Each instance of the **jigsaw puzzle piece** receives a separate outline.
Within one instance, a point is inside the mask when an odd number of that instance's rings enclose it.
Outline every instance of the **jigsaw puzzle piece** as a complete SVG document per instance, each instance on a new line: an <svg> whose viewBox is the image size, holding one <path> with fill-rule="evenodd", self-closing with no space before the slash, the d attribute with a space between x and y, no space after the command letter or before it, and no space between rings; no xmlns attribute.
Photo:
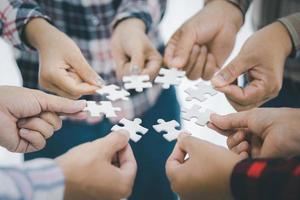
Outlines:
<svg viewBox="0 0 300 200"><path fill-rule="evenodd" d="M112 101L123 100L129 100L128 96L130 96L130 93L127 91L123 89L122 89L116 85L112 84L110 85L105 86L98 90L96 92L101 95L106 95L106 98Z"/></svg>
<svg viewBox="0 0 300 200"><path fill-rule="evenodd" d="M176 129L176 128L180 127L180 124L176 121L174 120L166 122L166 121L162 119L158 119L157 121L158 123L157 125L153 125L154 130L156 130L158 132L167 132L163 136L166 140L170 142L177 139L181 131Z"/></svg>
<svg viewBox="0 0 300 200"><path fill-rule="evenodd" d="M162 84L162 86L165 90L166 89L170 88L171 85L179 85L184 77L186 73L186 72L178 70L179 69L173 68L169 69L163 68L161 68L159 74L154 81L156 83Z"/></svg>
<svg viewBox="0 0 300 200"><path fill-rule="evenodd" d="M144 92L142 91L146 88L150 88L152 87L152 83L150 81L149 83L150 79L149 75L134 75L130 76L124 76L123 79L124 84L124 88L128 90L131 89L133 89L138 92Z"/></svg>
<svg viewBox="0 0 300 200"><path fill-rule="evenodd" d="M117 117L116 112L121 111L121 108L117 107L113 107L112 103L108 101L101 101L97 103L98 102L92 101L87 101L87 106L83 111L89 112L91 117L100 117L101 114L104 114L107 118L116 117Z"/></svg>
<svg viewBox="0 0 300 200"><path fill-rule="evenodd" d="M215 112L208 109L207 109L203 112L200 111L201 107L202 106L197 105L193 105L190 109L184 108L182 110L182 117L184 120L191 121L194 119L196 119L196 121L195 123L200 126L205 126L210 120L210 115Z"/></svg>
<svg viewBox="0 0 300 200"><path fill-rule="evenodd" d="M119 124L121 124L124 126L114 125L111 130L114 131L123 130L121 129L128 131L130 135L130 139L134 141L134 142L138 142L142 137L142 136L137 134L137 133L146 134L148 131L148 129L142 126L141 127L142 120L138 118L137 118L132 121L124 118L120 120Z"/></svg>
<svg viewBox="0 0 300 200"><path fill-rule="evenodd" d="M217 91L213 89L213 87L202 82L201 82L196 85L196 88L189 88L185 90L185 94L186 92L189 96L185 99L188 101L193 101L191 100L196 99L200 101L201 102L205 101L208 98L204 95L208 95L213 96L217 94Z"/></svg>

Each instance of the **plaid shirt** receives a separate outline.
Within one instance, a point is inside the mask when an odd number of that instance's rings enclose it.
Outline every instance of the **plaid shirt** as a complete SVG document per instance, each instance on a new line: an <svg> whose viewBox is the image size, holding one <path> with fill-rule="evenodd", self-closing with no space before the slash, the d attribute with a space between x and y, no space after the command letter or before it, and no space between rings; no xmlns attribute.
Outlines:
<svg viewBox="0 0 300 200"><path fill-rule="evenodd" d="M22 165L14 167L0 167L0 200L59 200L63 200L64 196L64 177L61 169L57 167L56 163L52 160L48 159L37 159L32 161L27 162Z"/></svg>
<svg viewBox="0 0 300 200"><path fill-rule="evenodd" d="M115 65L110 48L111 29L119 22L127 18L139 18L146 24L148 36L158 49L163 49L163 43L158 30L158 25L165 11L166 5L166 0L35 0L1 0L0 5L0 18L2 21L0 27L3 37L15 47L17 58L17 63L22 73L24 86L32 88L39 88L38 83L38 56L37 52L31 50L24 41L23 34L24 28L30 19L38 17L45 18L75 41L90 64L101 76L105 80L107 84L119 84L115 75ZM116 103L117 106L122 107L122 112L118 118L124 117L131 118L142 115L146 111L155 103L161 91L160 86L156 86L143 93L133 93L130 101L121 101ZM91 96L87 99L100 100L98 96Z"/></svg>
<svg viewBox="0 0 300 200"><path fill-rule="evenodd" d="M257 159L253 160L249 159L244 160L237 164L232 174L231 181L231 187L232 193L234 198L240 200L248 200L252 199L261 200L300 200L300 157L296 157L291 159Z"/></svg>

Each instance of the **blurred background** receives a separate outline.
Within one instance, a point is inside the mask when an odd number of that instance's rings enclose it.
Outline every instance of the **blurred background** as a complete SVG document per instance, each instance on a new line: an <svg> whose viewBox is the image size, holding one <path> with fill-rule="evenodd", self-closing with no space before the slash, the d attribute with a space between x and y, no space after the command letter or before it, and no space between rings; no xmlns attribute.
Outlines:
<svg viewBox="0 0 300 200"><path fill-rule="evenodd" d="M177 28L186 20L195 14L197 11L201 9L203 5L203 1L197 0L190 0L186 1L178 0L171 0L168 5L167 12L163 21L161 24L161 30L164 40L167 41ZM12 53L12 49L0 37L0 58L1 62L0 67L0 85L8 85L21 86L22 84L20 73L16 66ZM200 127L190 122L184 122L184 129L189 131L195 136L209 141L213 143L225 146L226 142L224 137L217 134L213 131L205 127ZM212 110L219 114L225 114L235 112L234 110L228 102L223 94L217 94L201 104L202 108L207 108ZM227 62L231 60L238 52L244 42L252 33L252 29L250 21L251 8L245 23L238 36L237 43L232 54ZM23 158L21 154L8 153L6 150L0 147L0 165L10 165L20 163L22 162ZM181 101L182 106L189 108L192 106L193 102L188 102L184 101L186 96L183 91L192 85L191 81L185 80L178 88L178 97Z"/></svg>

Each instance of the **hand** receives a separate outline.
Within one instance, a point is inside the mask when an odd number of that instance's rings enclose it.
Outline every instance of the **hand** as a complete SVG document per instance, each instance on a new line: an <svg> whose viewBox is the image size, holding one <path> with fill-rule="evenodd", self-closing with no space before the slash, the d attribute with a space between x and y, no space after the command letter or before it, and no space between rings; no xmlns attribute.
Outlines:
<svg viewBox="0 0 300 200"><path fill-rule="evenodd" d="M230 188L230 179L231 173L234 167L241 159L240 157L224 148L217 146L205 141L189 136L185 136L181 135L175 147L166 164L166 171L173 190L178 193L181 199L186 200L196 200L203 199L208 200L221 199L225 200L232 199ZM185 160L187 153L189 158Z"/></svg>
<svg viewBox="0 0 300 200"><path fill-rule="evenodd" d="M212 79L212 83L217 90L224 92L231 104L238 110L245 110L260 106L265 102L277 96L281 88L285 61L287 57L290 53L292 48L291 40L289 34L283 25L279 22L276 22L268 26L257 32L246 41L237 57L227 66L222 70ZM250 83L244 88L238 87L235 83L239 76L246 72L249 74Z"/></svg>
<svg viewBox="0 0 300 200"><path fill-rule="evenodd" d="M78 47L71 39L44 20L38 18L30 21L25 29L28 42L38 50L40 59L39 84L48 90L62 96L74 99L78 99L83 95L92 94L102 85L103 81L87 62Z"/></svg>
<svg viewBox="0 0 300 200"><path fill-rule="evenodd" d="M273 109L267 108L265 109L255 109L234 114L230 114L225 116L213 115L211 117L211 123L220 130L218 130L219 132L228 136L227 143L229 148L234 152L238 154L244 154L250 153L252 157L289 157L299 155L300 151L300 136L299 132L300 126L299 122L300 118L300 109L283 108Z"/></svg>
<svg viewBox="0 0 300 200"><path fill-rule="evenodd" d="M136 173L137 167L133 153L129 144L128 145L129 137L128 132L114 132L104 138L96 140L92 142L81 145L72 149L68 152L56 159L62 169L66 179L65 200L88 199L94 199L117 200L126 198L130 195L133 185ZM114 165L115 160L118 160L118 165Z"/></svg>
<svg viewBox="0 0 300 200"><path fill-rule="evenodd" d="M226 1L217 0L209 3L194 16L182 25L171 38L167 45L164 58L165 64L170 67L182 68L187 72L188 78L193 79L203 78L203 79L208 80L220 69L231 52L234 46L237 33L242 25L243 21L243 17L241 11L236 7Z"/></svg>
<svg viewBox="0 0 300 200"><path fill-rule="evenodd" d="M156 77L158 73L162 63L162 59L159 53L152 43L148 37L145 32L145 23L138 19L130 18L119 23L115 29L113 33L111 44L112 53L116 61L117 67L116 74L117 72L117 78L121 80L124 75L139 74L145 74L149 75L152 81Z"/></svg>
<svg viewBox="0 0 300 200"><path fill-rule="evenodd" d="M60 129L62 122L58 115L59 113L70 114L77 113L83 110L86 104L86 101L77 101L69 100L64 98L46 94L40 91L16 87L1 86L0 89L1 96L0 97L0 120L2 125L0 128L0 145L12 152L25 153L37 151L44 148L47 139L53 135L54 131Z"/></svg>

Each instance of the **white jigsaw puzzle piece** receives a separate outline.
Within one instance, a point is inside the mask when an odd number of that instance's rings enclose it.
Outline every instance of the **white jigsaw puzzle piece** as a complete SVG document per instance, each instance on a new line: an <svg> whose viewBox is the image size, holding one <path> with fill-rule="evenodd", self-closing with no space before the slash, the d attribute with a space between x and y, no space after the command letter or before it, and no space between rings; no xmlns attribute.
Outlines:
<svg viewBox="0 0 300 200"><path fill-rule="evenodd" d="M153 127L157 132L161 132L163 131L167 133L163 135L164 138L170 142L177 139L181 131L176 129L176 128L181 126L180 125L177 121L174 120L166 122L166 121L162 119L158 119L157 121L158 123L157 125L153 125Z"/></svg>
<svg viewBox="0 0 300 200"><path fill-rule="evenodd" d="M107 95L106 98L112 101L121 100L126 100L130 99L127 97L130 96L130 93L127 91L123 89L122 89L116 85L112 85L114 84L106 86L105 86L98 90L96 92L101 95Z"/></svg>
<svg viewBox="0 0 300 200"><path fill-rule="evenodd" d="M213 113L215 113L211 110L207 109L203 112L200 111L201 107L202 106L197 105L193 105L190 109L184 108L182 110L182 117L184 120L191 121L194 119L196 119L196 121L195 123L200 126L205 126L210 120L210 115Z"/></svg>
<svg viewBox="0 0 300 200"><path fill-rule="evenodd" d="M213 96L217 94L217 91L213 89L213 87L202 82L201 82L196 85L196 89L192 88L188 88L188 89L184 91L189 95L186 99L188 101L193 101L191 100L196 99L200 101L201 102L205 101L208 98L204 95L208 95Z"/></svg>
<svg viewBox="0 0 300 200"><path fill-rule="evenodd" d="M120 120L119 124L121 124L124 126L114 125L111 130L114 131L123 130L121 129L128 131L130 135L130 139L134 141L134 142L138 142L142 137L143 136L136 134L139 133L140 133L144 135L148 132L148 129L142 126L141 127L142 120L138 118L137 118L132 121L124 118Z"/></svg>
<svg viewBox="0 0 300 200"><path fill-rule="evenodd" d="M130 76L124 76L123 79L124 84L124 88L128 90L130 89L134 89L138 92L144 92L142 91L146 88L150 88L152 87L152 83L150 81L149 83L150 79L149 75L134 75Z"/></svg>
<svg viewBox="0 0 300 200"><path fill-rule="evenodd" d="M161 68L159 74L161 76L157 76L155 80L153 81L156 83L160 83L164 89L166 89L170 88L171 85L179 85L184 77L186 73L185 71L181 71L176 69L176 68L167 69L165 68Z"/></svg>
<svg viewBox="0 0 300 200"><path fill-rule="evenodd" d="M102 114L104 114L107 118L116 117L117 117L116 113L117 111L121 111L121 108L117 107L113 107L112 103L108 101L101 101L97 103L94 101L87 101L87 106L83 111L89 112L92 118L93 117L98 117Z"/></svg>

